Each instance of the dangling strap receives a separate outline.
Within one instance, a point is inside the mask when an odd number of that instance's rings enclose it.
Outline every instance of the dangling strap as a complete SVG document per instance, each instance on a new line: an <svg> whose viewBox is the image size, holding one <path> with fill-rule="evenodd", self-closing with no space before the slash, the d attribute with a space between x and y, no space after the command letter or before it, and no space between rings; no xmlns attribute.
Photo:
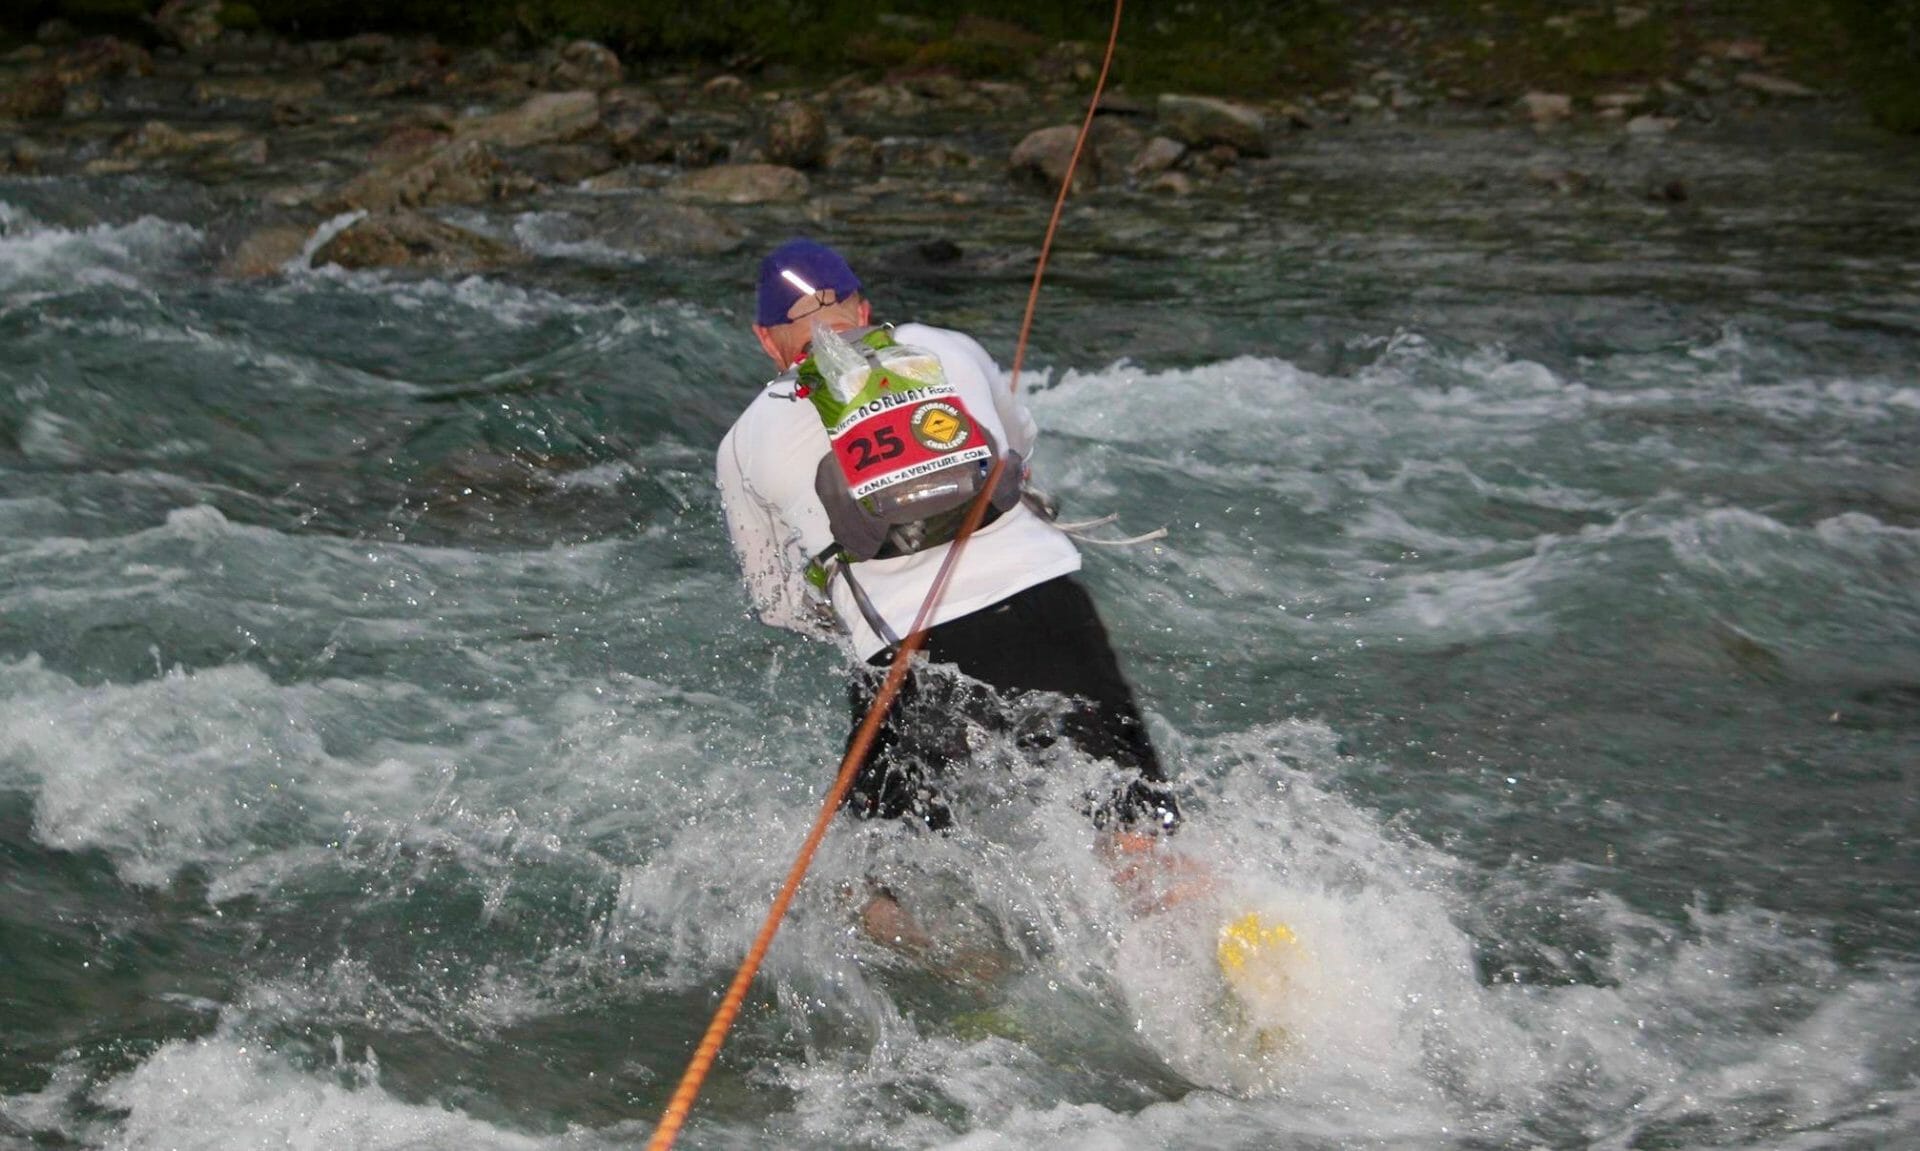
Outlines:
<svg viewBox="0 0 1920 1151"><path fill-rule="evenodd" d="M837 543L824 549L814 557L809 565L807 575L808 581L824 592L831 579L836 575L844 579L862 617L871 629L890 647L898 645L901 639L891 628L851 572L851 567L842 548Z"/></svg>

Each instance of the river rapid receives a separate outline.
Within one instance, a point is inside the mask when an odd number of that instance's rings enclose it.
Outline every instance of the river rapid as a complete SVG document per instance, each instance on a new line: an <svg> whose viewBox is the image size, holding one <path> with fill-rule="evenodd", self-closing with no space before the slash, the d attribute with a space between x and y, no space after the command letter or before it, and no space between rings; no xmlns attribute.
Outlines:
<svg viewBox="0 0 1920 1151"><path fill-rule="evenodd" d="M1301 136L1266 183L1176 199L1101 189L1069 207L1021 385L1043 431L1037 473L1073 520L1117 512L1114 534L1169 529L1157 543L1087 549L1086 572L1189 810L1181 845L1221 878L1218 900L1142 919L1106 880L1076 802L1100 766L987 744L952 835L836 826L679 1144L691 1148L1882 1148L1920 1143L1920 459L1920 156L1885 137L1775 123L1685 129L1670 138L1376 124ZM748 244L722 257L641 259L593 241L620 194L571 193L466 219L537 253L510 273L427 277L308 267L244 282L217 273L229 199L163 176L0 180L0 1146L610 1148L643 1142L813 816L845 733L842 656L749 618L711 484L713 449L768 367L747 331L754 259L798 231L848 250L883 315L969 329L1006 364L1048 206L1004 188L962 206L910 193L731 210ZM1302 943L1278 1045L1238 1025L1212 957L1219 924L1248 910L1288 922ZM866 881L897 890L967 977L881 949L853 928Z"/></svg>

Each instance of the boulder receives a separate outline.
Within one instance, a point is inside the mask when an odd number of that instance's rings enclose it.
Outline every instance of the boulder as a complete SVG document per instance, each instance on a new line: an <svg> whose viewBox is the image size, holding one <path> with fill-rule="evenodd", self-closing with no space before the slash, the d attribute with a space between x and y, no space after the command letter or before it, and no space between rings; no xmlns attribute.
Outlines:
<svg viewBox="0 0 1920 1151"><path fill-rule="evenodd" d="M207 77L196 84L192 92L192 100L198 104L259 103L306 105L322 99L326 93L325 81L315 76L293 77L237 75L227 76L216 75Z"/></svg>
<svg viewBox="0 0 1920 1151"><path fill-rule="evenodd" d="M478 203L496 197L502 165L490 148L477 141L463 139L417 156L406 156L354 178L327 201L330 209L382 211L402 207Z"/></svg>
<svg viewBox="0 0 1920 1151"><path fill-rule="evenodd" d="M522 260L525 256L515 247L478 233L410 211L371 213L340 231L314 253L313 264L334 264L349 269L386 268L419 268L442 271L484 269Z"/></svg>
<svg viewBox="0 0 1920 1151"><path fill-rule="evenodd" d="M815 168L820 166L825 156L827 141L827 122L821 110L812 104L795 100L783 100L770 111L766 125L767 157L771 162L795 168Z"/></svg>
<svg viewBox="0 0 1920 1151"><path fill-rule="evenodd" d="M591 144L560 144L538 146L513 152L507 158L515 172L529 176L546 185L573 186L614 169L619 165L608 148Z"/></svg>
<svg viewBox="0 0 1920 1151"><path fill-rule="evenodd" d="M748 204L804 198L811 188L807 177L796 169L775 164L727 164L683 173L670 182L666 190L670 197L681 200L714 203Z"/></svg>
<svg viewBox="0 0 1920 1151"><path fill-rule="evenodd" d="M120 138L113 145L112 152L117 156L139 159L153 159L190 152L201 146L192 137L162 121L149 121Z"/></svg>
<svg viewBox="0 0 1920 1151"><path fill-rule="evenodd" d="M1768 49L1765 42L1757 39L1708 41L1703 50L1706 56L1722 60L1751 63L1757 63L1766 57Z"/></svg>
<svg viewBox="0 0 1920 1151"><path fill-rule="evenodd" d="M1262 156L1268 154L1266 118L1262 113L1252 107L1216 98L1171 94L1162 94L1157 105L1158 116L1164 133L1192 146L1228 144L1244 155Z"/></svg>
<svg viewBox="0 0 1920 1151"><path fill-rule="evenodd" d="M697 132L691 135L675 139L672 146L672 159L675 164L688 169L703 168L720 163L729 157L731 145L724 139L710 132Z"/></svg>
<svg viewBox="0 0 1920 1151"><path fill-rule="evenodd" d="M838 95L837 104L842 115L858 118L879 117L910 118L923 110L924 102L902 85L872 85L846 90Z"/></svg>
<svg viewBox="0 0 1920 1151"><path fill-rule="evenodd" d="M855 135L844 138L833 144L828 150L824 160L825 167L831 171L870 176L878 175L883 167L881 151L874 140L866 136Z"/></svg>
<svg viewBox="0 0 1920 1151"><path fill-rule="evenodd" d="M1069 124L1039 129L1030 133L1017 144L1009 158L1009 170L1016 181L1037 185L1056 192L1065 179L1078 135L1078 126ZM1096 156L1084 152L1074 173L1074 191L1082 191L1097 184L1099 176Z"/></svg>
<svg viewBox="0 0 1920 1151"><path fill-rule="evenodd" d="M52 72L37 72L19 78L0 88L0 119L52 119L60 117L64 111L68 88Z"/></svg>
<svg viewBox="0 0 1920 1151"><path fill-rule="evenodd" d="M196 51L209 47L219 39L224 29L220 18L221 0L167 0L152 17L152 23L164 39L187 51Z"/></svg>
<svg viewBox="0 0 1920 1151"><path fill-rule="evenodd" d="M1603 93L1592 98L1594 107L1603 111L1613 111L1626 112L1645 106L1650 100L1649 92L1643 88L1632 88Z"/></svg>
<svg viewBox="0 0 1920 1151"><path fill-rule="evenodd" d="M1741 87L1771 97L1794 99L1809 98L1819 95L1815 90L1793 81L1766 73L1754 72L1744 72L1735 77L1735 83Z"/></svg>
<svg viewBox="0 0 1920 1151"><path fill-rule="evenodd" d="M518 107L508 111L461 121L455 126L458 139L508 148L569 141L593 131L600 123L598 96L592 90L536 94Z"/></svg>
<svg viewBox="0 0 1920 1151"><path fill-rule="evenodd" d="M732 74L723 74L713 78L702 85L701 92L708 97L728 102L745 103L751 99L752 93L746 81Z"/></svg>
<svg viewBox="0 0 1920 1151"><path fill-rule="evenodd" d="M339 42L339 51L342 58L349 61L372 65L380 65L394 62L401 58L402 50L400 43L392 35L375 32L357 34Z"/></svg>
<svg viewBox="0 0 1920 1151"><path fill-rule="evenodd" d="M221 274L234 278L256 278L278 274L288 263L301 255L313 229L296 225L277 224L260 228L245 237L221 263Z"/></svg>
<svg viewBox="0 0 1920 1151"><path fill-rule="evenodd" d="M1191 195L1194 190L1193 180L1184 173L1176 171L1164 171L1155 176L1145 184L1145 190L1153 193L1181 197Z"/></svg>
<svg viewBox="0 0 1920 1151"><path fill-rule="evenodd" d="M1185 145L1169 137L1156 136L1140 148L1128 166L1128 172L1137 178L1149 177L1171 169L1183 156L1187 150Z"/></svg>
<svg viewBox="0 0 1920 1151"><path fill-rule="evenodd" d="M0 136L0 175L34 175L41 171L47 157L39 144L27 137L12 137Z"/></svg>
<svg viewBox="0 0 1920 1151"><path fill-rule="evenodd" d="M550 83L558 89L599 91L619 86L623 80L623 68L619 57L609 48L595 41L582 39L569 43L562 48L549 76Z"/></svg>
<svg viewBox="0 0 1920 1151"><path fill-rule="evenodd" d="M1147 136L1130 119L1115 115L1096 115L1090 130L1087 148L1091 150L1103 173L1115 170L1121 157L1134 157L1144 145Z"/></svg>
<svg viewBox="0 0 1920 1151"><path fill-rule="evenodd" d="M54 73L68 86L84 84L103 78L131 76L150 76L153 72L153 61L150 53L142 47L111 36L103 36L82 41L63 53L53 65Z"/></svg>
<svg viewBox="0 0 1920 1151"><path fill-rule="evenodd" d="M67 119L82 119L94 116L102 112L105 106L104 96L94 87L68 87L62 106L62 116Z"/></svg>
<svg viewBox="0 0 1920 1151"><path fill-rule="evenodd" d="M621 199L616 211L602 212L587 236L615 250L644 257L665 257L719 255L739 249L746 241L746 230L710 210L693 204L662 202L652 198Z"/></svg>
<svg viewBox="0 0 1920 1151"><path fill-rule="evenodd" d="M1570 117L1572 113L1572 97L1565 94L1534 91L1523 95L1518 102L1533 124L1539 127L1550 127Z"/></svg>
<svg viewBox="0 0 1920 1151"><path fill-rule="evenodd" d="M1642 137L1656 137L1663 136L1672 131L1678 124L1678 119L1647 114L1642 114L1631 119L1624 125L1629 136Z"/></svg>
<svg viewBox="0 0 1920 1151"><path fill-rule="evenodd" d="M623 101L604 112L602 120L609 144L616 158L626 163L653 163L671 159L674 149L668 117L660 105L649 100L636 99Z"/></svg>
<svg viewBox="0 0 1920 1151"><path fill-rule="evenodd" d="M450 138L448 133L427 124L400 124L390 129L368 152L368 159L377 165L388 165L430 152L446 144Z"/></svg>

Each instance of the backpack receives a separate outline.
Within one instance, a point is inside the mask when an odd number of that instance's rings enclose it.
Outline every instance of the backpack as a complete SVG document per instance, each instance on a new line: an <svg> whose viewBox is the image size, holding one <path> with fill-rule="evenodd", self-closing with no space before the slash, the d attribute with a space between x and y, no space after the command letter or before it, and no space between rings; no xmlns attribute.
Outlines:
<svg viewBox="0 0 1920 1151"><path fill-rule="evenodd" d="M837 548L847 559L866 560L912 554L950 541L957 535L967 509L1000 455L1008 459L990 499L987 523L1019 502L1024 468L1018 453L1002 450L972 416L933 352L895 342L887 326L856 330L843 337L816 320L811 354L797 366L795 396L811 400L832 444L816 468L815 489L828 515Z"/></svg>

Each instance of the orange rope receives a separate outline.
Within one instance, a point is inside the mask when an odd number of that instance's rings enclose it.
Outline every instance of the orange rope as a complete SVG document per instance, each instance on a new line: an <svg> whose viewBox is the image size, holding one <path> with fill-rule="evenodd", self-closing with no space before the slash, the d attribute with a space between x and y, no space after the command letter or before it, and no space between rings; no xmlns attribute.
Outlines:
<svg viewBox="0 0 1920 1151"><path fill-rule="evenodd" d="M793 899L870 749L879 727L906 678L912 657L926 642L926 628L968 540L979 527L1006 462L1002 456L994 464L940 566L907 636L899 645L880 688L849 745L833 785L761 927L695 1051L647 1147L647 1151L667 1151L675 1141ZM1112 28L1098 79L1050 217L1016 344L1009 385L1015 393L1046 264L1077 165L1098 107L1116 47L1124 0L1115 0Z"/></svg>

